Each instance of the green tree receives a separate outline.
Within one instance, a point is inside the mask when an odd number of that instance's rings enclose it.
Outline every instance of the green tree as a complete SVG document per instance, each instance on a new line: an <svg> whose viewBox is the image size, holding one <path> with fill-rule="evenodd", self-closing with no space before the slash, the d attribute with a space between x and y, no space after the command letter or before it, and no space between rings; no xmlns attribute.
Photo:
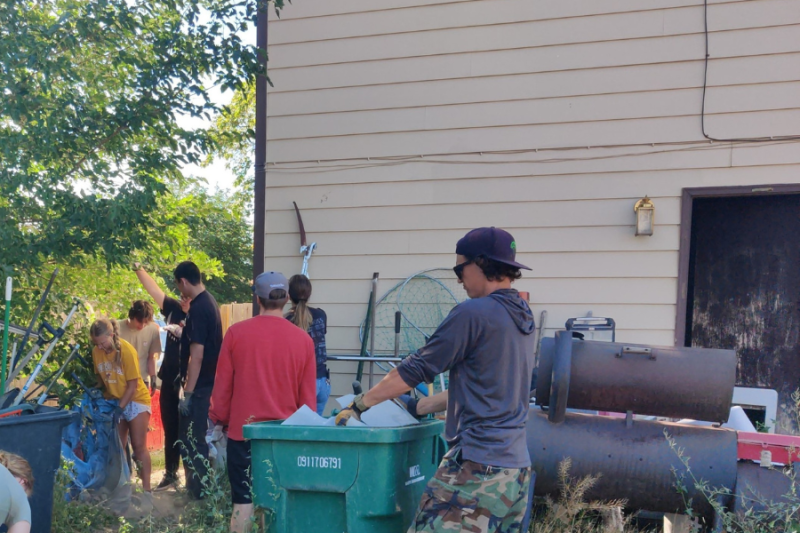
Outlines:
<svg viewBox="0 0 800 533"><path fill-rule="evenodd" d="M201 250L212 260L219 262L224 275L206 279L206 286L213 295L219 304L238 302L245 303L251 300L253 242L252 225L247 219L248 198L234 192L218 191L212 194L202 190L193 193L194 197L203 203L205 207L201 215L191 219L190 244L194 249Z"/></svg>
<svg viewBox="0 0 800 533"><path fill-rule="evenodd" d="M31 267L51 259L69 261L83 254L97 256L111 263L123 263L133 250L148 250L150 240L147 229L157 223L159 198L167 193L168 184L181 181L180 166L201 161L213 150L214 138L209 132L180 126L179 116L210 118L220 110L209 95L215 85L225 90L243 87L262 71L255 48L242 42L242 34L255 23L258 0L23 0L0 3L0 82L3 88L0 100L0 240L4 243L0 267ZM163 244L175 248L167 233L162 239ZM282 0L277 0L274 8L282 8Z"/></svg>
<svg viewBox="0 0 800 533"><path fill-rule="evenodd" d="M212 282L224 276L222 261L193 247L204 242L191 233L209 206L195 195L171 194L194 186L179 172L182 165L204 161L215 148L215 136L205 130L186 127L181 117L211 118L221 110L211 99L211 89L231 90L248 86L263 69L256 49L242 41L242 34L254 25L259 9L283 8L283 0L23 0L0 3L0 232L0 276L13 275L15 284L11 321L25 326L53 268L62 269L41 318L59 325L75 296L86 303L67 333L68 341L85 340L85 328L97 313L119 316L140 292L128 264L134 260L147 263L164 279L171 279L171 270L179 260L194 259ZM54 367L67 351L61 347L50 360ZM248 133L229 132L231 138Z"/></svg>
<svg viewBox="0 0 800 533"><path fill-rule="evenodd" d="M236 186L249 189L253 186L254 179L252 154L254 150L255 128L255 84L251 83L236 90L231 103L217 118L211 132L212 137L215 141L212 153L208 157L207 162L216 157L223 159L227 162L227 167L236 175Z"/></svg>

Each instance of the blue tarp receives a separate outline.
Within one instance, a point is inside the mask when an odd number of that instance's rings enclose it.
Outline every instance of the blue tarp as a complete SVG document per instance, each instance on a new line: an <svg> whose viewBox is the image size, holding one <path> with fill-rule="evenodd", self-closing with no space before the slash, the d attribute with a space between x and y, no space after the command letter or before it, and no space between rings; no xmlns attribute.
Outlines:
<svg viewBox="0 0 800 533"><path fill-rule="evenodd" d="M130 478L130 472L118 434L118 419L114 414L119 402L115 400L108 400L85 393L82 398L79 405L72 410L81 414L80 419L63 429L62 456L72 463L71 474L73 494L86 490L97 490L104 488L112 492L127 483ZM75 451L80 451L81 459Z"/></svg>

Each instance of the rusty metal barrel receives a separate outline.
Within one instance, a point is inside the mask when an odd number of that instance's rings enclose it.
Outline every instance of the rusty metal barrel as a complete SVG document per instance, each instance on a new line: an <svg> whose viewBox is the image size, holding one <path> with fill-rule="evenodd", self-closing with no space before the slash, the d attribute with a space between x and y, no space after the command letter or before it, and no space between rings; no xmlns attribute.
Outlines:
<svg viewBox="0 0 800 533"><path fill-rule="evenodd" d="M638 420L628 428L624 419L571 413L566 413L563 423L553 424L547 420L547 414L532 406L530 410L527 425L527 444L536 476L535 495L558 498L560 489L558 472L559 464L566 458L571 459L570 478L575 479L600 475L599 479L586 495L586 501L626 499L628 509L643 509L659 512L682 513L686 511L686 503L675 487L681 481L696 513L706 517L713 517L713 509L705 497L697 491L678 454L670 445L667 436L674 440L675 446L681 448L694 476L707 482L709 487L734 489L737 478L737 434L731 430Z"/></svg>
<svg viewBox="0 0 800 533"><path fill-rule="evenodd" d="M733 350L674 347L661 347L571 339L571 351L562 346L557 350L557 339L547 338L542 340L535 402L540 405L563 408L555 399L551 402L554 369L562 368L565 359L570 357L567 408L640 414L677 418L686 418L714 422L726 422L730 412L736 373L736 356Z"/></svg>

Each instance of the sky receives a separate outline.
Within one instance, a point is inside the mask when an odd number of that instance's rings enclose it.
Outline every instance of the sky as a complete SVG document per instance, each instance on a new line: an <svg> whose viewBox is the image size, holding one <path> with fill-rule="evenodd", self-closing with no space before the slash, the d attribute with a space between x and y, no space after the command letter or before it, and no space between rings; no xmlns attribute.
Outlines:
<svg viewBox="0 0 800 533"><path fill-rule="evenodd" d="M182 168L184 175L206 178L210 191L216 188L229 189L233 187L235 178L232 172L226 168L225 160L215 160L211 165L204 167L192 164ZM212 101L221 107L230 103L234 93L230 90L222 94L218 87L213 87L210 92ZM197 128L202 127L210 127L213 122L191 117L179 117L178 122L181 127ZM256 29L254 25L241 35L243 42L250 45L256 45Z"/></svg>
<svg viewBox="0 0 800 533"><path fill-rule="evenodd" d="M182 169L184 175L205 178L209 186L209 190L220 189L232 189L235 178L232 172L226 168L226 162L216 158L211 165L204 167L193 164L185 165ZM181 127L194 129L199 128L206 128L211 126L214 121L204 120L199 118L189 117L179 117L177 121ZM233 91L228 91L222 94L216 86L211 92L211 97L214 102L220 106L229 104L233 96Z"/></svg>

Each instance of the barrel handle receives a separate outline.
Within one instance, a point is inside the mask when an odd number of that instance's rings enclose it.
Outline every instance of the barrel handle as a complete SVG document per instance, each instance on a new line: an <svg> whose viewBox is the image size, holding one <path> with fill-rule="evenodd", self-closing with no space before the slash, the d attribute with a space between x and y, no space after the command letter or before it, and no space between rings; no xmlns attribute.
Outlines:
<svg viewBox="0 0 800 533"><path fill-rule="evenodd" d="M557 331L555 334L555 346L553 368L552 372L548 418L549 422L558 424L565 421L571 374L572 352L572 333L568 331Z"/></svg>
<svg viewBox="0 0 800 533"><path fill-rule="evenodd" d="M647 355L650 360L656 360L656 356L654 351L650 347L630 346L623 346L620 351L620 352L616 354L617 358L621 358L625 355Z"/></svg>

